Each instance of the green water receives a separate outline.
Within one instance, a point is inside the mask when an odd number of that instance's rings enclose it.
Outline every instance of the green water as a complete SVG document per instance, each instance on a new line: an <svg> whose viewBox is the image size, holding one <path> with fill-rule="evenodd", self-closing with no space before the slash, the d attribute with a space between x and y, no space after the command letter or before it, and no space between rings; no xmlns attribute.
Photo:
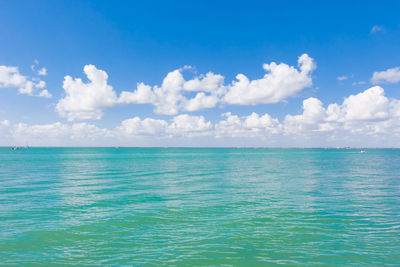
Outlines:
<svg viewBox="0 0 400 267"><path fill-rule="evenodd" d="M185 266L211 265L238 266L267 266L280 264L314 266L400 266L400 150L367 150L365 154L357 150L289 149L201 149L75 148L30 148L13 151L9 148L0 148L0 265L58 266L71 265L111 265L144 266L172 265Z"/></svg>

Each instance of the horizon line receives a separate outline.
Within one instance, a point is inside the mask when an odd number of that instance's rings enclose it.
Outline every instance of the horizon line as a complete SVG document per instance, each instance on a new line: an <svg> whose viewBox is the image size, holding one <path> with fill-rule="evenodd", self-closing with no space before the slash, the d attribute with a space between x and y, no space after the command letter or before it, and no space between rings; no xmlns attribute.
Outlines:
<svg viewBox="0 0 400 267"><path fill-rule="evenodd" d="M247 148L252 149L400 149L400 147L353 147L349 146L339 147L285 147L274 147L240 146L189 146L41 146L31 145L33 146L27 145L22 146L12 145L7 145L5 146L0 146L0 148L12 148L16 147L21 148L112 148L116 149L121 148L160 148L164 149L173 148L187 148L206 149L215 148L238 149Z"/></svg>

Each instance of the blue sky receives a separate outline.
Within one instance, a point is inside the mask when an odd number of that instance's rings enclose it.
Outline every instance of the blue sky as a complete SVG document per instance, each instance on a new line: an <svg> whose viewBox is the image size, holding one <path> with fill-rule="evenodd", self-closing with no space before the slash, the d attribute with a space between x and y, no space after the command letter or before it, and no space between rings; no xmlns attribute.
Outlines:
<svg viewBox="0 0 400 267"><path fill-rule="evenodd" d="M52 145L134 145L247 146L338 146L343 145L366 146L399 146L400 122L398 109L400 70L396 69L400 64L400 20L398 16L400 2L394 1L273 1L105 1L0 1L0 64L3 68L3 79L0 72L0 119L3 123L0 133L3 137L0 145L26 144L43 145L42 134L48 134L47 142ZM135 92L138 83L145 83L155 92L154 86L160 87L167 73L192 65L192 69L180 70L185 80L200 79L209 72L223 77L221 93L216 93L215 89L183 89L178 97L186 96L185 101L194 98L198 92L210 97L205 107L190 108L182 101L177 111L155 111L170 94L165 91L161 97L121 99L121 92ZM263 64L283 63L299 72L298 57L308 54L314 68L300 77L289 74L280 78L278 72L254 88L233 89L237 74L242 73L251 81L261 79L269 72L263 69ZM95 85L81 89L75 82L69 87L71 91L92 90L83 96L78 93L62 105L56 106L69 94L63 86L64 77L70 75L73 82L77 78L89 83L83 68L87 65L93 65L93 73L105 72L108 77L106 83L113 88L105 93ZM25 83L8 81L11 69L5 67L18 67L18 74L26 78ZM318 99L309 103L310 118L303 114L303 100ZM32 92L20 90L28 80L37 85ZM328 110L328 106L336 103L339 107L336 111ZM254 112L260 117L255 121L248 117ZM274 122L260 119L266 113ZM83 130L70 130L78 124ZM88 102L80 103L83 97L90 98ZM45 67L47 75L38 74ZM43 90L47 90L43 97L37 97ZM366 91L378 85L379 89ZM45 82L45 86L39 85L39 81Z"/></svg>

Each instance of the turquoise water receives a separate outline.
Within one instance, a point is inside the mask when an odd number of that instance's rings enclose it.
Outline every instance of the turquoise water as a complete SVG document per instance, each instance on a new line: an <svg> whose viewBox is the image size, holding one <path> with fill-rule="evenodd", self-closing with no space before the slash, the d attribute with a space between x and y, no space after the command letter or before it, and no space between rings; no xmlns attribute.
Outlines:
<svg viewBox="0 0 400 267"><path fill-rule="evenodd" d="M0 148L0 265L21 265L54 266L72 265L127 265L131 266L168 265L190 266L203 265L266 266L280 264L311 266L344 265L398 266L400 262L400 150L367 150L365 154L357 150L291 149L196 149L82 148L30 148L13 151L9 148Z"/></svg>

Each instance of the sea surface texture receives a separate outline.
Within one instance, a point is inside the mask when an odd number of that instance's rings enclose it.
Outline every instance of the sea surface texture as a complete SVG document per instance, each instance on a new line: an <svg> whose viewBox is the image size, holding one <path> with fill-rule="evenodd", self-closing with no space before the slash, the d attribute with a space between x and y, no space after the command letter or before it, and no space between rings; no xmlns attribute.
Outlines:
<svg viewBox="0 0 400 267"><path fill-rule="evenodd" d="M400 266L400 150L368 150L364 153L350 149L249 149L131 148L27 148L14 151L9 148L0 148L0 265L61 266L68 265L187 266L266 266L282 264L309 266Z"/></svg>

